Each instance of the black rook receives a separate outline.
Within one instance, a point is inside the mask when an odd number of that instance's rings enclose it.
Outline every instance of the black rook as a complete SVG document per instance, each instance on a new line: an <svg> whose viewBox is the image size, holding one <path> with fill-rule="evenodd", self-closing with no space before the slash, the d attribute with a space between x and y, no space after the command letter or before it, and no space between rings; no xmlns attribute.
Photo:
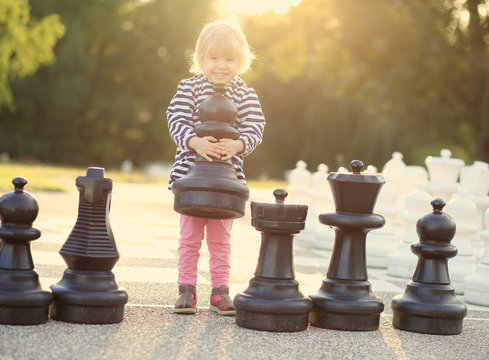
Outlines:
<svg viewBox="0 0 489 360"><path fill-rule="evenodd" d="M246 202L249 197L248 187L239 181L231 160L214 159L211 163L198 154L195 162L190 169L186 177L179 179L173 183L172 188L174 195L174 209L179 213L192 216L219 219L238 218L244 215ZM225 96L226 87L217 85L213 96L203 101L199 107L199 118L202 123L194 128L198 137L211 136L217 139L227 138L235 140L239 138L239 132L231 125L236 119L238 111L234 103Z"/></svg>
<svg viewBox="0 0 489 360"><path fill-rule="evenodd" d="M52 295L50 291L46 291L41 288L38 275L35 271L29 242L40 238L41 232L31 226L38 215L39 207L35 198L23 189L28 181L22 177L15 177L12 182L16 189L0 197L0 216L1 220L0 233L0 324L31 325L45 323L48 319L49 306L52 300Z"/></svg>
<svg viewBox="0 0 489 360"><path fill-rule="evenodd" d="M79 208L77 222L60 251L68 267L64 272L62 280L51 287L54 297L54 301L51 307L51 317L58 320L69 322L92 324L116 323L122 321L124 312L124 307L128 299L127 291L118 288L112 269L118 260L119 256L108 218L110 207L112 180L104 177L104 168L88 168L86 176L79 176L76 180L76 185L79 191Z"/></svg>
<svg viewBox="0 0 489 360"><path fill-rule="evenodd" d="M261 247L255 275L249 282L249 287L242 293L235 296L234 303L236 310L236 322L238 326L259 330L276 331L300 331L308 328L308 316L312 307L311 300L300 293L298 283L295 279L293 256L293 235L304 229L308 205L284 205L284 200L287 195L286 190L278 189L273 192L276 199L276 204L271 204L251 202L252 225L261 232Z"/></svg>
<svg viewBox="0 0 489 360"><path fill-rule="evenodd" d="M370 230L382 227L385 222L383 217L373 213L376 200L381 187L385 182L381 175L360 174L364 164L357 160L353 160L350 165L353 173L332 173L327 177L333 192L336 212L319 215L319 221L323 224L335 227L335 240L327 275L318 293L310 296L313 303L313 309L310 315L311 324L320 327L340 330L361 331L376 330L379 326L380 314L384 308L383 302L372 293L367 274L366 257L366 235Z"/></svg>
<svg viewBox="0 0 489 360"><path fill-rule="evenodd" d="M395 296L392 300L391 305L393 312L393 327L413 332L443 335L455 335L462 332L463 320L467 311L466 305L456 297L454 288L450 283L447 260L457 255L457 248L449 243L455 235L456 225L452 218L442 211L446 203L441 199L436 199L431 202L434 211L419 219L417 223L417 231L420 241L411 245L412 252L418 256L418 263L412 279L407 285L403 294Z"/></svg>

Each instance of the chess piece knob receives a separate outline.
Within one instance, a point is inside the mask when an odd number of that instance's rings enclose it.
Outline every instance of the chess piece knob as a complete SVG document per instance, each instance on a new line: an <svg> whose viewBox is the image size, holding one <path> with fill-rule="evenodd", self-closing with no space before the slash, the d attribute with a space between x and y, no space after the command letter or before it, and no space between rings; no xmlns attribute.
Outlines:
<svg viewBox="0 0 489 360"><path fill-rule="evenodd" d="M238 112L236 105L229 99L225 96L226 88L222 85L216 85L214 89L215 94L201 103L198 108L199 114L199 118L202 124L196 126L195 131L199 137L212 136L217 139L226 138L237 140L239 137L239 131L232 126L232 124L236 119Z"/></svg>
<svg viewBox="0 0 489 360"><path fill-rule="evenodd" d="M284 201L288 194L286 190L278 188L274 191L275 203L263 203L252 201L251 205L252 225L260 231L288 232L294 234L305 228L305 220L307 216L308 206L299 204L285 204Z"/></svg>
<svg viewBox="0 0 489 360"><path fill-rule="evenodd" d="M278 204L279 203L284 203L285 198L288 196L288 192L283 189L279 188L279 189L274 190L273 194L276 200L274 201Z"/></svg>
<svg viewBox="0 0 489 360"><path fill-rule="evenodd" d="M16 189L4 195L0 198L0 217L2 221L2 224L19 226L24 227L31 227L38 214L39 208L37 201L34 197L23 189L27 182L27 180L23 177L16 177L11 181Z"/></svg>
<svg viewBox="0 0 489 360"><path fill-rule="evenodd" d="M350 164L350 167L353 173L356 174L360 174L362 169L364 168L364 165L362 161L358 160L352 160Z"/></svg>
<svg viewBox="0 0 489 360"><path fill-rule="evenodd" d="M449 243L455 235L456 227L454 220L442 211L446 204L444 200L437 198L431 202L433 209L432 213L427 214L419 219L416 226L418 235L421 242L426 242Z"/></svg>

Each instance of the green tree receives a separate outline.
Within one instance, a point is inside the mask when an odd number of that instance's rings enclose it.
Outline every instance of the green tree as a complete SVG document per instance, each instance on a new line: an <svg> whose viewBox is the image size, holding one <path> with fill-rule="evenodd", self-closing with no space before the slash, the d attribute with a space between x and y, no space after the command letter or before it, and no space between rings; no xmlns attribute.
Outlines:
<svg viewBox="0 0 489 360"><path fill-rule="evenodd" d="M155 0L151 1L117 0L60 1L56 0L31 1L33 16L44 17L57 12L66 27L66 35L56 46L57 62L48 68L44 68L32 77L15 82L14 88L19 104L19 111L15 114L4 114L5 124L0 126L0 141L14 157L30 155L44 161L84 165L117 166L125 159L131 159L137 164L158 160L170 161L174 155L174 147L165 124L165 111L180 79L189 75L187 55L194 44L196 38L211 9L211 1L185 0Z"/></svg>
<svg viewBox="0 0 489 360"><path fill-rule="evenodd" d="M357 158L380 167L389 159L393 151L403 151L407 163L422 164L427 155L438 155L442 147L450 147L455 155L469 162L477 158L478 135L482 128L480 119L482 86L487 62L487 44L483 41L488 38L487 17L482 9L470 17L470 27L463 23L461 13L478 5L487 7L487 1L472 0L466 2L439 0L387 1L377 0L352 1L322 0L303 0L300 4L285 15L266 14L245 19L246 32L258 55L255 74L249 78L260 96L268 122L264 142L249 165L250 169L263 169L273 176L280 176L283 170L292 168L297 160L304 159L313 171L319 162L326 162L333 170L342 163L337 163L338 153L347 161ZM489 160L487 150L480 160Z"/></svg>
<svg viewBox="0 0 489 360"><path fill-rule="evenodd" d="M14 109L14 100L10 88L10 83L14 80L32 74L42 65L51 64L54 60L53 48L56 42L63 36L65 29L57 14L52 14L37 21L31 18L29 5L27 1L11 0L0 0L0 107L5 106L12 110Z"/></svg>

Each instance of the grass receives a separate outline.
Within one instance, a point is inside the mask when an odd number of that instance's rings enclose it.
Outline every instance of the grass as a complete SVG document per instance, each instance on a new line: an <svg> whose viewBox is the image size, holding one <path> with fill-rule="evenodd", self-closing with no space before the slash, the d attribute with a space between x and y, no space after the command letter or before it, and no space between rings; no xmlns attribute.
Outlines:
<svg viewBox="0 0 489 360"><path fill-rule="evenodd" d="M76 177L86 175L86 168L82 168L42 164L37 164L13 162L7 163L0 163L0 194L13 190L12 179L18 176L26 177L28 183L25 188L28 192L41 191L55 191L64 192L74 188ZM105 176L112 179L116 182L145 183L156 183L167 184L167 179L150 177L139 171L135 171L129 174L123 173L119 171L114 171L110 169L106 169ZM248 187L266 189L287 188L286 182L281 180L262 179L258 180L248 180Z"/></svg>
<svg viewBox="0 0 489 360"><path fill-rule="evenodd" d="M0 191L4 192L13 190L12 179L18 176L26 177L28 183L25 188L28 191L57 191L64 192L69 190L75 186L75 181L78 176L84 176L86 173L86 168L81 168L41 164L35 164L10 162L11 163L0 163ZM157 179L135 171L130 174L126 174L119 171L113 171L107 168L105 172L105 177L111 178L116 182L153 183L162 182L166 183L167 179Z"/></svg>

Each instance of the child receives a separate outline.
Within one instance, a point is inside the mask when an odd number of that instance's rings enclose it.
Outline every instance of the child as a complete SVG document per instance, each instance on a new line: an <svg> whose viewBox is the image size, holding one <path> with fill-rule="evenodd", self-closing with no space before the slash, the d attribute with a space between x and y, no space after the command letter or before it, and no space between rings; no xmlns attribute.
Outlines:
<svg viewBox="0 0 489 360"><path fill-rule="evenodd" d="M167 111L169 132L177 145L175 160L170 176L169 185L170 190L174 181L185 176L199 154L210 162L214 158L225 160L231 159L239 180L245 184L245 176L242 168L243 157L249 154L261 143L265 121L257 95L252 88L248 88L238 75L246 71L249 67L253 58L244 34L238 26L224 21L215 21L205 26L197 39L191 70L196 76L181 81ZM180 215L180 234L178 254L178 273L179 295L173 312L191 314L196 312L196 296L197 266L201 244L206 229L212 290L209 309L223 315L235 315L236 311L229 294L230 256L231 252L230 239L233 220L209 219ZM234 102L238 109L237 121L234 125L240 132L239 140L224 139L216 140L213 136L198 137L193 128L199 124L198 108L203 101L213 95L215 84L224 84L226 88L226 96Z"/></svg>

